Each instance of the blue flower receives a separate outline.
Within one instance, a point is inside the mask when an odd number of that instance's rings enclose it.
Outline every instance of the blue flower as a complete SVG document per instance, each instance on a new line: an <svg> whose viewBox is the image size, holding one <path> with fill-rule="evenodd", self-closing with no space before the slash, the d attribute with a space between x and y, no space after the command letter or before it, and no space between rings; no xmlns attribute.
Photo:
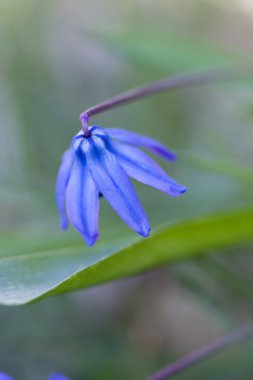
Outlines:
<svg viewBox="0 0 253 380"><path fill-rule="evenodd" d="M55 373L51 375L50 375L48 379L49 380L70 380L70 379L63 375L61 374Z"/></svg>
<svg viewBox="0 0 253 380"><path fill-rule="evenodd" d="M70 380L70 379L63 375L62 374L55 373L51 375L50 375L48 379L49 380ZM13 380L13 378L6 374L2 372L0 372L0 380Z"/></svg>
<svg viewBox="0 0 253 380"><path fill-rule="evenodd" d="M13 378L6 374L7 373L1 372L0 373L0 380L13 380Z"/></svg>
<svg viewBox="0 0 253 380"><path fill-rule="evenodd" d="M131 182L129 177L165 192L173 196L177 196L187 191L186 187L179 185L175 180L171 179L157 163L143 151L136 147L139 146L148 150L152 153L172 162L177 157L163 145L155 140L130 131L118 129L104 129L97 126L89 127L90 137L85 137L82 130L73 138L70 148L64 153L57 180L56 189L56 199L61 219L61 228L66 229L69 221L83 237L87 244L91 246L95 243L99 235L98 226L99 198L102 194L123 220L127 224L135 231L145 238L150 234L150 227L148 219Z"/></svg>

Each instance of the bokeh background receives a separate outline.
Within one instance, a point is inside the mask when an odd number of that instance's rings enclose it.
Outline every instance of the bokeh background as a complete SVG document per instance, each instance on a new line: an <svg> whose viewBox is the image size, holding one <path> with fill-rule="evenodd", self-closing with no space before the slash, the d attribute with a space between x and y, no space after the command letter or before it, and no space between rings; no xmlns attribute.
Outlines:
<svg viewBox="0 0 253 380"><path fill-rule="evenodd" d="M124 1L52 0L48 1L22 0L0 0L0 203L1 236L11 239L24 230L28 239L39 229L58 230L58 216L54 201L54 186L61 155L68 146L71 138L80 129L79 114L88 106L130 88L174 73L211 68L250 59L253 49L253 4L251 0L136 0ZM225 252L211 252L205 259L183 262L143 275L71 294L56 297L22 307L0 307L0 369L21 380L43 380L53 371L62 371L74 380L139 380L171 361L210 341L252 318L253 307L252 264L252 246L248 245ZM190 188L188 194L180 199L169 199L166 195L136 183L140 197L154 228L162 224L235 208L252 202L253 164L253 91L252 82L237 81L230 83L183 89L155 96L94 117L93 124L129 129L155 137L178 152L180 159L176 164L164 166L169 173ZM178 379L253 379L253 346L250 342L235 347L178 377ZM104 202L101 214L101 233L106 233L106 228L120 221Z"/></svg>

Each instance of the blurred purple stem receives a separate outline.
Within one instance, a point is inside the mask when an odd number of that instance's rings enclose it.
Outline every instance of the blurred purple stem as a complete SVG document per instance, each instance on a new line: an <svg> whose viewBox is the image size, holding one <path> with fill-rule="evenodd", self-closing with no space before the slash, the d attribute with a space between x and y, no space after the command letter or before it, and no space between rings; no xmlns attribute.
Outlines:
<svg viewBox="0 0 253 380"><path fill-rule="evenodd" d="M160 370L154 374L149 376L147 380L162 380L169 379L174 376L208 358L212 355L214 355L232 345L242 340L248 339L253 333L253 325L252 323L248 325L241 328L227 336L219 339L208 345L198 350L193 352L179 360Z"/></svg>
<svg viewBox="0 0 253 380"><path fill-rule="evenodd" d="M249 66L243 68L243 67L216 69L200 72L194 72L172 76L150 83L150 84L134 88L114 97L108 99L89 108L80 115L80 119L85 136L89 138L88 123L91 116L130 102L138 99L152 95L156 93L178 88L205 84L227 80L232 80L245 73L245 69L252 71Z"/></svg>

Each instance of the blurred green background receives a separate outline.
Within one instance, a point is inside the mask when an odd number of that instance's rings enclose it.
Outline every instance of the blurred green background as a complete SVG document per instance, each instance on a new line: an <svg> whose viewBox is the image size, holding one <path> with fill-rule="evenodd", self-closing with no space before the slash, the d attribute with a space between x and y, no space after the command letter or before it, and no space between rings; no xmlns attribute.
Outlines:
<svg viewBox="0 0 253 380"><path fill-rule="evenodd" d="M253 48L253 6L251 0L166 0L94 1L78 0L71 1L0 0L0 130L0 221L2 241L15 241L20 234L28 241L48 238L38 231L58 235L58 216L54 201L54 186L61 155L68 146L71 138L80 129L79 114L90 105L130 88L174 73L214 67L250 58ZM230 329L253 318L252 246L248 244L223 252L217 251L200 260L189 260L143 275L72 294L51 298L31 305L19 307L0 306L0 369L21 380L43 380L53 371L62 371L75 380L95 379L126 380L143 379L158 368L223 334ZM151 136L165 143L179 154L179 162L164 166L168 172L189 188L188 194L179 199L170 199L166 195L136 183L138 192L154 228L162 224L235 208L252 203L253 163L253 92L252 83L240 82L183 89L155 96L94 117L93 123L107 127L126 128ZM251 379L253 375L253 344L249 342L235 347L178 377L182 379ZM101 213L101 235L110 234L120 221L103 201ZM68 235L80 242L80 238L74 231L67 231ZM118 228L135 237L122 222Z"/></svg>

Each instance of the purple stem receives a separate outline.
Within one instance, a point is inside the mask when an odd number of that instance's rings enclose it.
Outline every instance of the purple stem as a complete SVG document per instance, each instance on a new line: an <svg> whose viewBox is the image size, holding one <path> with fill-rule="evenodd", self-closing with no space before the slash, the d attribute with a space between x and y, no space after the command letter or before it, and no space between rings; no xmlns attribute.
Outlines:
<svg viewBox="0 0 253 380"><path fill-rule="evenodd" d="M204 84L225 80L230 80L245 72L242 68L227 68L225 69L219 69L200 72L194 72L167 77L161 80L156 81L146 85L134 88L114 97L108 99L89 108L80 115L80 119L84 132L87 137L89 136L88 125L91 116L130 102L138 99L152 95L156 93L178 88Z"/></svg>
<svg viewBox="0 0 253 380"><path fill-rule="evenodd" d="M248 325L241 328L227 336L219 339L208 345L200 349L195 351L173 363L167 367L160 370L153 375L149 376L147 380L160 380L169 379L174 376L182 372L192 366L206 359L212 355L216 354L220 351L223 350L231 345L248 338L253 334L253 325L252 323Z"/></svg>

